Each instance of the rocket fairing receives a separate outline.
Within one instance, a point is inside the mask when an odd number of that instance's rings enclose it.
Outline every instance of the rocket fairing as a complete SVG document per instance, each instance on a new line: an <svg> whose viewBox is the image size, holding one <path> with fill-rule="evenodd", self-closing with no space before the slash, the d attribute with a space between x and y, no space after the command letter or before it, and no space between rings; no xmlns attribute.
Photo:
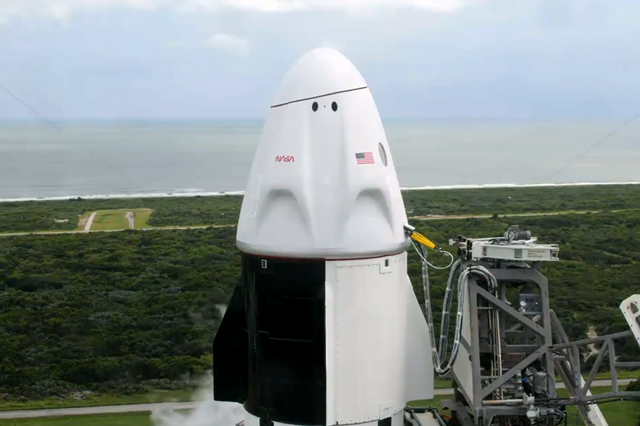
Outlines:
<svg viewBox="0 0 640 426"><path fill-rule="evenodd" d="M319 48L306 53L288 72L270 108L252 166L238 224L237 245L242 254L242 273L214 342L214 400L243 403L246 426L269 424L308 425L402 425L406 401L433 398L433 365L427 325L408 278L406 249L410 243L403 229L407 219L395 169L383 126L370 90L355 66L335 49Z"/></svg>

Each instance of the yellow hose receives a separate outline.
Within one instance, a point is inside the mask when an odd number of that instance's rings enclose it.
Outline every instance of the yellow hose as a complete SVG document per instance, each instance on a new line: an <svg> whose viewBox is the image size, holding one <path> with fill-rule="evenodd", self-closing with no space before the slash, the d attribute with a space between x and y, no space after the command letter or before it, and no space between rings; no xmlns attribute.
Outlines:
<svg viewBox="0 0 640 426"><path fill-rule="evenodd" d="M411 238L415 241L430 249L435 250L437 245L430 240L421 234L416 232L411 233Z"/></svg>

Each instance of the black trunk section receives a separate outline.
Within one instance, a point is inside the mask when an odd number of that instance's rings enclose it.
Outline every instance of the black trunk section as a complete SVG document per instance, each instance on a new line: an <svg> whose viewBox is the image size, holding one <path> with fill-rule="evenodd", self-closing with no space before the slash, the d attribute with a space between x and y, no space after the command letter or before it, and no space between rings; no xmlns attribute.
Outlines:
<svg viewBox="0 0 640 426"><path fill-rule="evenodd" d="M325 261L315 261L267 259L249 255L243 255L241 278L214 342L214 395L216 400L244 403L246 411L260 418L278 422L312 425L326 424L325 312Z"/></svg>
<svg viewBox="0 0 640 426"><path fill-rule="evenodd" d="M246 327L246 313L243 294L243 278L242 275L236 287L214 340L213 351L214 397L216 401L223 401L243 403L247 399L248 379L247 359L248 351L248 339Z"/></svg>

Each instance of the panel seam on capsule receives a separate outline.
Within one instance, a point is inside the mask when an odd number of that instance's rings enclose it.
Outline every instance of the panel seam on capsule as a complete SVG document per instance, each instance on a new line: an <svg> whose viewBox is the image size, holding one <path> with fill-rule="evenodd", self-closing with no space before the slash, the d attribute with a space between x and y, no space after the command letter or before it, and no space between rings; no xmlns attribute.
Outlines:
<svg viewBox="0 0 640 426"><path fill-rule="evenodd" d="M389 257L393 257L401 254L407 251L403 251L366 257L342 258L333 258L311 257L290 257L274 255L266 255L250 253L240 251L249 256L257 257L267 259L285 261L315 262L329 262L348 261L369 260L382 258Z"/></svg>
<svg viewBox="0 0 640 426"><path fill-rule="evenodd" d="M286 102L284 103L273 105L269 108L275 108L295 103L316 99L329 96L361 90L369 88L368 86L358 87L359 88L348 89L324 94L311 97L304 98Z"/></svg>

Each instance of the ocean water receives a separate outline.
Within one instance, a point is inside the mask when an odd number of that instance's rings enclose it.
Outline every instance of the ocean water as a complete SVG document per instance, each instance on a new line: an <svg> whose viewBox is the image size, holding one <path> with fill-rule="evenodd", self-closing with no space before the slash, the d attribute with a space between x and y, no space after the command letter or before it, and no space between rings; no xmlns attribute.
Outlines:
<svg viewBox="0 0 640 426"><path fill-rule="evenodd" d="M77 196L183 194L242 191L245 187L254 151L257 145L262 125L260 121L232 122L70 122L56 123L61 131L44 122L0 122L0 199L48 198ZM386 120L385 126L401 186L405 187L567 183L576 182L640 182L640 122L625 127L583 157L579 155L618 128L625 121L555 122L504 122Z"/></svg>

